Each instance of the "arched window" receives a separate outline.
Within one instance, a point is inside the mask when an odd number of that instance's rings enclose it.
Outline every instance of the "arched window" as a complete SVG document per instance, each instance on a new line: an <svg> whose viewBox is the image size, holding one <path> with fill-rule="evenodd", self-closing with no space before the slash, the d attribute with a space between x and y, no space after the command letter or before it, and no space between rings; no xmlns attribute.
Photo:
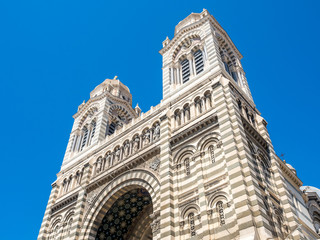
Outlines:
<svg viewBox="0 0 320 240"><path fill-rule="evenodd" d="M239 99L238 101L238 107L241 112L242 109L242 103Z"/></svg>
<svg viewBox="0 0 320 240"><path fill-rule="evenodd" d="M224 66L226 71L227 71L229 75L231 75L230 72L230 70L228 65L225 61L224 63Z"/></svg>
<svg viewBox="0 0 320 240"><path fill-rule="evenodd" d="M213 163L215 163L214 148L212 144L211 147L210 145L208 149L209 153L210 161Z"/></svg>
<svg viewBox="0 0 320 240"><path fill-rule="evenodd" d="M224 209L222 201L219 201L216 206L217 206L217 211L219 216L220 224L220 225L224 225L225 224L225 220Z"/></svg>
<svg viewBox="0 0 320 240"><path fill-rule="evenodd" d="M189 60L187 59L185 59L181 61L181 65L182 77L182 82L185 83L188 81L189 81L190 75L190 71Z"/></svg>
<svg viewBox="0 0 320 240"><path fill-rule="evenodd" d="M68 181L66 177L63 182L63 191L64 193L68 191Z"/></svg>
<svg viewBox="0 0 320 240"><path fill-rule="evenodd" d="M195 105L197 114L201 114L202 112L202 103L200 97L197 97L195 100Z"/></svg>
<svg viewBox="0 0 320 240"><path fill-rule="evenodd" d="M82 175L82 171L77 171L76 174L76 185L80 185L81 183Z"/></svg>
<svg viewBox="0 0 320 240"><path fill-rule="evenodd" d="M261 159L260 162L263 172L264 178L267 184L271 184L271 180L270 182L271 176L270 171L267 166L265 162Z"/></svg>
<svg viewBox="0 0 320 240"><path fill-rule="evenodd" d="M195 68L196 74L198 74L203 71L204 65L203 59L203 55L201 50L199 50L195 52L194 55Z"/></svg>
<svg viewBox="0 0 320 240"><path fill-rule="evenodd" d="M59 224L57 224L54 229L54 231L50 234L52 234L51 237L51 239L58 240L60 237L60 228Z"/></svg>
<svg viewBox="0 0 320 240"><path fill-rule="evenodd" d="M232 74L231 74L233 79L234 79L235 82L239 82L238 81L237 73L233 71L232 70Z"/></svg>
<svg viewBox="0 0 320 240"><path fill-rule="evenodd" d="M186 175L190 175L190 162L188 157L187 160L186 158L184 162L186 170Z"/></svg>
<svg viewBox="0 0 320 240"><path fill-rule="evenodd" d="M190 229L190 233L191 237L196 236L195 226L194 213L190 213L188 216L189 225Z"/></svg>
<svg viewBox="0 0 320 240"><path fill-rule="evenodd" d="M86 144L88 136L88 131L87 127L84 127L83 130L83 137L81 146L80 150L81 152Z"/></svg>
<svg viewBox="0 0 320 240"><path fill-rule="evenodd" d="M189 121L190 119L190 106L189 105L185 105L184 108L184 113L185 121Z"/></svg>
<svg viewBox="0 0 320 240"><path fill-rule="evenodd" d="M251 121L253 125L254 127L255 125L255 120L254 115L251 115Z"/></svg>
<svg viewBox="0 0 320 240"><path fill-rule="evenodd" d="M71 234L71 230L73 219L74 218L71 218L68 223L67 237L68 236L72 235Z"/></svg>
<svg viewBox="0 0 320 240"><path fill-rule="evenodd" d="M111 124L109 126L107 135L112 135L116 129L116 123L115 122L111 122Z"/></svg>
<svg viewBox="0 0 320 240"><path fill-rule="evenodd" d="M212 106L211 94L210 93L206 93L205 96L205 100L207 109L211 108Z"/></svg>
<svg viewBox="0 0 320 240"><path fill-rule="evenodd" d="M92 140L95 134L96 128L96 121L93 121L91 124L92 126L91 139Z"/></svg>
<svg viewBox="0 0 320 240"><path fill-rule="evenodd" d="M178 110L175 111L175 116L176 126L180 126L181 124L181 112Z"/></svg>

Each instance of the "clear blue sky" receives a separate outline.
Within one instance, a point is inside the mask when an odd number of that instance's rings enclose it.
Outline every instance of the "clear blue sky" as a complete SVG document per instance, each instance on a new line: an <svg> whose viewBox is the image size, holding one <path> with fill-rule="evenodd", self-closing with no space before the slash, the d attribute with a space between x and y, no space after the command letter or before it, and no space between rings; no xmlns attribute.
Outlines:
<svg viewBox="0 0 320 240"><path fill-rule="evenodd" d="M134 105L138 102L144 112L158 104L162 97L162 87L161 56L158 52L162 47L162 42L166 37L173 38L174 26L192 12L201 12L204 7L220 22L244 57L242 61L256 105L269 124L268 128L275 148L278 154L285 153L285 159L297 169L299 178L306 184L320 187L319 173L319 90L320 86L319 71L320 14L319 9L320 1L184 1L96 1L68 0L42 1L38 0L20 1L1 1L0 6L1 36L0 41L0 69L2 109L1 120L1 196L1 239L36 239L53 182L60 168L73 122L72 116L81 102L88 99L90 91L106 78L112 78L116 75L132 92Z"/></svg>

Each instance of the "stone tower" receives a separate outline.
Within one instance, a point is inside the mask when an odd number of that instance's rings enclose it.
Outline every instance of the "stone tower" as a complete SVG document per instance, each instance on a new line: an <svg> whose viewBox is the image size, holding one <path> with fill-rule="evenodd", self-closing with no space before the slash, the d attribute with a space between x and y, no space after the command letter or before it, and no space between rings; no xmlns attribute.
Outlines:
<svg viewBox="0 0 320 240"><path fill-rule="evenodd" d="M241 62L242 56L215 18L205 10L198 14L194 12L176 26L173 40L166 38L160 53L163 57L163 101L143 114L138 106L132 109L132 97L128 88L116 79L106 80L92 91L89 100L78 107L62 166L51 192L38 239L238 239L316 239L318 235L315 231L299 188L302 184L294 169L279 158L275 153L266 127L267 123L255 106Z"/></svg>

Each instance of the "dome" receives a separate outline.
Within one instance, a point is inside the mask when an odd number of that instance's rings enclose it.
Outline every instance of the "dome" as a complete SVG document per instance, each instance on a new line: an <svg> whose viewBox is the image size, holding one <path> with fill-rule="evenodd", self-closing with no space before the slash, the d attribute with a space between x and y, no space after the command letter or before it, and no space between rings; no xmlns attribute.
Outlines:
<svg viewBox="0 0 320 240"><path fill-rule="evenodd" d="M312 186L303 186L299 188L301 189L300 190L304 191L305 192L316 192L320 199L320 189L317 188Z"/></svg>
<svg viewBox="0 0 320 240"><path fill-rule="evenodd" d="M287 163L286 162L286 166L295 174L296 174L296 172L295 168L291 167L293 166L291 165Z"/></svg>
<svg viewBox="0 0 320 240"><path fill-rule="evenodd" d="M121 81L117 79L117 77L116 75L114 79L106 79L93 90L90 94L90 98L96 97L97 96L105 92L106 91L110 92L113 95L124 100L125 100L130 103L132 102L132 96L128 87L121 82Z"/></svg>

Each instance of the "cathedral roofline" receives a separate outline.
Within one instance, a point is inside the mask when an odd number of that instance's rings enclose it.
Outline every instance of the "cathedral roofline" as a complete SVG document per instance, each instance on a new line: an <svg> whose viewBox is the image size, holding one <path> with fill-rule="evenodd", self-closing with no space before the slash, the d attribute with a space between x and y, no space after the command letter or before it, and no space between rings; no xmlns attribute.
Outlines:
<svg viewBox="0 0 320 240"><path fill-rule="evenodd" d="M191 31L193 29L197 28L203 24L208 20L219 30L219 33L223 35L226 39L226 40L230 42L233 50L238 55L239 59L240 59L244 58L240 52L234 44L229 36L216 19L205 9L200 13L192 13L176 25L173 39L171 40L167 37L163 42L163 48L158 52L162 55L172 47L180 38L182 36L187 32Z"/></svg>
<svg viewBox="0 0 320 240"><path fill-rule="evenodd" d="M278 157L276 157L280 165L280 167L283 172L287 177L286 179L289 181L295 186L300 189L300 188L303 184L303 183L298 177L296 174L296 172L292 171L292 167L290 168L285 161L282 160Z"/></svg>

